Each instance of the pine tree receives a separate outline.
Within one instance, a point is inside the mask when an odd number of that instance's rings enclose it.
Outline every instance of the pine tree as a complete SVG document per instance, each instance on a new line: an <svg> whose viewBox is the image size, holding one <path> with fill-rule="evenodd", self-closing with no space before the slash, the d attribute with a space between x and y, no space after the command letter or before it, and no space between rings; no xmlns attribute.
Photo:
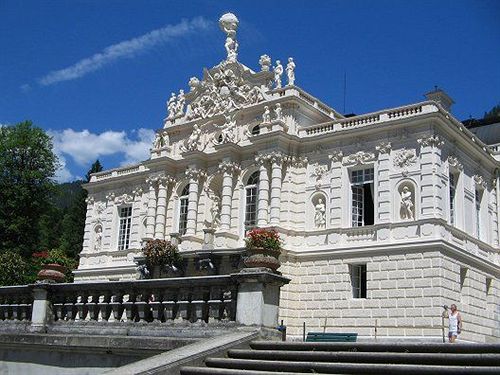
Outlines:
<svg viewBox="0 0 500 375"><path fill-rule="evenodd" d="M69 207L68 211L64 216L62 223L62 234L60 248L64 250L68 256L76 258L82 249L87 205L86 203L87 193L82 187L78 195L73 204ZM92 165L86 176L86 182L90 182L90 174L102 171L102 166L98 159Z"/></svg>

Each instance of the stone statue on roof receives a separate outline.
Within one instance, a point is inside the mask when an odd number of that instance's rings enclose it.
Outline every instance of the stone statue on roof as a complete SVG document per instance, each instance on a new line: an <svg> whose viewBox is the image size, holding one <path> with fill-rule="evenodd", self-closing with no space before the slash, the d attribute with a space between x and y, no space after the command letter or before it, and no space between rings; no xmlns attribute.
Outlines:
<svg viewBox="0 0 500 375"><path fill-rule="evenodd" d="M226 33L226 37L225 46L227 54L227 62L237 62L237 57L238 43L236 39L236 33L239 21L236 16L232 13L225 13L219 20L219 24L222 31Z"/></svg>

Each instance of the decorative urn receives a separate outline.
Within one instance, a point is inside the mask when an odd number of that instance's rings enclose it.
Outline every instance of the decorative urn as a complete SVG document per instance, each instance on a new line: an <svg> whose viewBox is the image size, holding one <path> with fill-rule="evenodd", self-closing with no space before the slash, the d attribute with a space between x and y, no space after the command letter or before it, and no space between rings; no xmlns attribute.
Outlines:
<svg viewBox="0 0 500 375"><path fill-rule="evenodd" d="M66 267L59 264L53 263L43 264L42 269L38 272L37 277L38 280L52 283L59 282L63 282L65 278Z"/></svg>
<svg viewBox="0 0 500 375"><path fill-rule="evenodd" d="M244 259L244 263L247 268L266 268L270 269L275 273L280 266L279 257L281 253L281 246L282 242L278 234L275 230L262 228L262 229L257 228L250 231L248 233L245 240L246 254L246 258Z"/></svg>

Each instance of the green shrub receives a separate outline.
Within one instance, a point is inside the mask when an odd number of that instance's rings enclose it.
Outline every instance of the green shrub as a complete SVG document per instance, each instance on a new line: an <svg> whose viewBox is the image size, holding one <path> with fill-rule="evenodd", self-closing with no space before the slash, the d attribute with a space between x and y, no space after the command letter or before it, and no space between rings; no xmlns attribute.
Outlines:
<svg viewBox="0 0 500 375"><path fill-rule="evenodd" d="M30 282L30 265L27 261L23 259L19 253L12 251L7 251L0 254L0 286L21 285L26 284Z"/></svg>

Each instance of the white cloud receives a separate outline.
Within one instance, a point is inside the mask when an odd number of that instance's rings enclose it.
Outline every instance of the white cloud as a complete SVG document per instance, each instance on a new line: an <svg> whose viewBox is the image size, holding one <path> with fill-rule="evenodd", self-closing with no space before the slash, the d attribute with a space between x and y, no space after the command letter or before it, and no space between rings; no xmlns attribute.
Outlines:
<svg viewBox="0 0 500 375"><path fill-rule="evenodd" d="M205 30L210 27L211 22L202 17L198 17L191 20L185 20L175 25L168 25L162 28L154 30L148 33L135 38L120 42L107 47L90 57L85 58L66 68L50 72L38 80L38 83L43 86L51 85L59 82L71 80L79 78L87 74L100 69L120 59L133 57L145 51L154 47L171 41L175 39L197 31Z"/></svg>
<svg viewBox="0 0 500 375"><path fill-rule="evenodd" d="M56 175L56 179L61 182L74 179L74 177L66 166L66 157L73 159L79 166L86 167L90 166L95 160L104 156L117 155L124 156L120 165L125 165L135 163L149 158L149 150L154 139L155 134L154 130L141 128L132 132L136 137L131 137L124 131L107 131L99 134L93 133L87 130L77 131L69 128L61 131L51 131L47 132L53 137L54 152L58 155L61 166Z"/></svg>

